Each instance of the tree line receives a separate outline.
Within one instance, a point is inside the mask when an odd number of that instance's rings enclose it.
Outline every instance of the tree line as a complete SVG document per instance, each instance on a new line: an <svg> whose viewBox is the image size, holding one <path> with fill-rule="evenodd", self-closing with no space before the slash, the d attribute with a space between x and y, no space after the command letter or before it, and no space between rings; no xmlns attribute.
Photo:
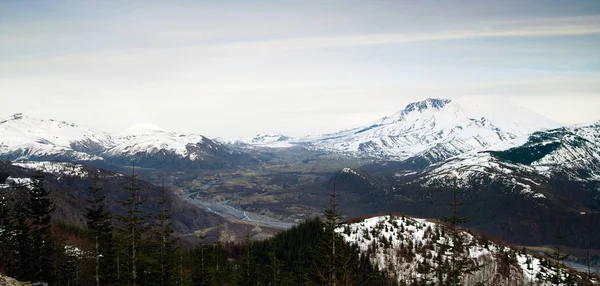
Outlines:
<svg viewBox="0 0 600 286"><path fill-rule="evenodd" d="M70 225L53 222L52 215L55 207L50 197L51 190L45 186L43 175L34 176L26 192L13 192L12 196L0 193L0 273L24 281L41 281L53 285L293 285L462 285L465 278L485 266L470 259L467 250L472 242L465 241L458 226L466 222L468 218L460 216L458 208L461 204L456 197L457 188L455 182L453 200L449 205L452 211L450 216L443 218L446 225L442 230L451 233L451 239L436 246L441 253L435 267L420 267L421 279L398 281L394 274L376 268L367 254L360 252L357 246L346 243L336 231L343 221L338 209L335 179L328 206L322 216L307 220L266 240L251 242L249 230L243 243L204 242L205 237L201 236L202 242L192 247L184 247L174 233L166 188L163 186L158 210L148 214L140 210L148 202L143 199L137 176L133 167L123 190L128 196L119 203L124 211L119 214L111 213L98 173L90 174L92 185L89 189L85 215L87 227L83 229ZM557 246L555 255L556 273L547 277L548 282L570 285L571 281L561 271L560 261L565 258ZM510 256L506 253L508 284L510 284Z"/></svg>
<svg viewBox="0 0 600 286"><path fill-rule="evenodd" d="M358 248L345 243L334 231L341 221L336 209L335 197L333 195L324 219L316 218L305 221L269 239L261 241L251 241L249 233L243 243L205 242L202 236L202 242L192 247L186 246L175 236L169 208L167 191L164 186L158 209L152 213L143 212L142 207L149 202L141 197L142 191L133 167L123 191L127 193L127 197L119 203L123 210L120 214L111 213L98 173L91 173L91 186L88 192L85 215L87 227L83 228L53 221L52 217L55 207L51 197L52 190L45 185L43 176L39 174L31 178L31 184L11 191L11 195L0 193L0 273L22 281L43 282L53 285L256 285L386 285L396 285L382 271L375 269L367 258L359 252Z"/></svg>

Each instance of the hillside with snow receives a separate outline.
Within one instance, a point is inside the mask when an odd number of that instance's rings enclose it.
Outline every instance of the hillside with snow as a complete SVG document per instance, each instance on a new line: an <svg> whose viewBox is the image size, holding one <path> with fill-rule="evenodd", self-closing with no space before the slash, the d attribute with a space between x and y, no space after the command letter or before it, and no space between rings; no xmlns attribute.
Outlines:
<svg viewBox="0 0 600 286"><path fill-rule="evenodd" d="M111 134L79 126L75 124L49 119L41 119L29 117L22 114L16 114L6 120L0 122L0 159L11 160L36 160L43 161L50 160L72 162L99 162L103 164L127 164L131 162L148 167L154 167L158 165L169 168L222 167L232 166L249 158L201 135L169 132L155 128L135 128L116 134Z"/></svg>
<svg viewBox="0 0 600 286"><path fill-rule="evenodd" d="M343 225L336 230L348 243L358 246L361 253L366 254L373 264L393 275L399 282L403 281L409 284L414 283L423 283L418 285L434 285L440 279L435 269L444 264L451 265L453 256L462 259L471 266L480 265L480 269L470 275L464 275L461 285L476 285L480 282L490 285L555 285L548 281L557 273L556 263L548 259L542 258L502 245L490 241L486 238L462 230L457 232L465 248L463 252L452 252L451 246L455 241L448 226L417 218L390 216L381 216L367 219L359 222ZM560 274L563 284L570 280L577 284L582 283L585 276L561 265Z"/></svg>
<svg viewBox="0 0 600 286"><path fill-rule="evenodd" d="M294 146L294 139L284 135L278 134L259 134L249 137L228 139L216 138L215 137L215 141L237 146L249 148L257 147L274 148L286 148Z"/></svg>
<svg viewBox="0 0 600 286"><path fill-rule="evenodd" d="M524 144L502 151L495 151L473 152L463 154L433 165L423 170L417 178L417 182L427 186L444 184L448 185L456 178L459 187L466 188L476 184L500 182L509 187L518 190L521 194L541 199L547 197L543 194L532 191L547 183L551 179L588 183L600 182L600 127L600 122L589 125L581 125L536 132L529 136Z"/></svg>
<svg viewBox="0 0 600 286"><path fill-rule="evenodd" d="M360 156L401 161L417 156L432 164L470 151L496 149L506 149L518 145L522 137L537 131L558 126L558 124L531 111L493 98L463 98L455 100L430 98L423 101L411 103L393 115L382 118L367 126L311 138L301 139L300 142L322 150L331 150Z"/></svg>
<svg viewBox="0 0 600 286"><path fill-rule="evenodd" d="M20 160L32 158L83 161L103 160L97 153L104 151L108 146L112 146L116 144L115 139L109 134L88 128L81 127L75 124L49 119L39 119L28 117L22 114L18 113L6 120L0 121L0 158Z"/></svg>

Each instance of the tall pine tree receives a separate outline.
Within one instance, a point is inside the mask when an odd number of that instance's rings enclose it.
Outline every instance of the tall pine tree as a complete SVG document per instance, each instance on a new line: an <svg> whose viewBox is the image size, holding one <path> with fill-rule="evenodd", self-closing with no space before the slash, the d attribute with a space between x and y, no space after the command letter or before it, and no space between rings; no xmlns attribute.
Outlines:
<svg viewBox="0 0 600 286"><path fill-rule="evenodd" d="M122 224L120 231L122 235L122 248L126 251L121 255L125 261L121 276L125 276L126 283L133 286L138 285L140 280L138 269L141 259L139 250L142 242L143 237L150 227L145 223L146 216L142 215L141 207L144 203L139 194L142 189L138 186L137 177L134 164L132 167L132 172L129 185L122 188L128 192L128 199L124 201L119 201L120 205L126 209L126 215L118 215L118 219Z"/></svg>
<svg viewBox="0 0 600 286"><path fill-rule="evenodd" d="M159 281L161 286L169 285L173 285L176 279L175 270L175 259L174 255L176 252L176 243L177 239L173 236L174 231L171 219L172 219L172 215L168 207L167 192L163 181L162 191L162 195L160 203L161 207L160 211L155 217L155 224L154 241L156 245L156 259L160 273L159 276L160 277Z"/></svg>
<svg viewBox="0 0 600 286"><path fill-rule="evenodd" d="M334 286L338 283L338 275L341 271L340 270L339 263L344 260L340 258L340 249L342 241L335 231L342 219L342 217L338 212L337 208L338 208L337 200L338 196L336 192L336 179L334 176L333 183L333 189L331 194L330 194L329 207L324 211L325 221L323 222L324 232L323 240L319 246L318 252L321 258L319 262L320 265L316 266L317 278L318 282L321 283Z"/></svg>
<svg viewBox="0 0 600 286"><path fill-rule="evenodd" d="M10 208L9 204L8 195L5 188L0 188L0 274L5 274L8 266L10 262L12 256L11 243L12 234L10 234L11 230L10 221Z"/></svg>
<svg viewBox="0 0 600 286"><path fill-rule="evenodd" d="M443 217L442 221L449 225L449 229L452 236L452 243L450 244L445 240L440 246L441 253L437 255L442 255L449 251L451 260L442 262L439 258L436 271L438 274L438 284L452 286L461 286L464 275L469 275L474 273L484 267L469 257L468 252L473 243L465 240L464 235L457 226L468 222L468 218L461 216L457 208L463 204L457 201L457 191L458 185L456 176L453 181L453 198L452 203L447 204L452 208L452 215L447 217Z"/></svg>
<svg viewBox="0 0 600 286"><path fill-rule="evenodd" d="M85 216L87 220L87 226L90 231L93 238L94 248L94 280L96 285L109 285L115 283L116 279L115 275L116 255L114 232L111 213L106 204L106 197L100 193L103 191L100 185L98 173L94 173L92 180L92 185L90 188L90 197L87 201L86 213Z"/></svg>
<svg viewBox="0 0 600 286"><path fill-rule="evenodd" d="M53 258L55 250L52 237L51 228L51 223L52 213L55 208L50 196L50 191L44 185L44 179L42 175L38 174L32 178L31 190L29 193L29 199L24 206L24 211L29 223L31 242L31 259L28 264L31 268L27 269L28 278L31 280L46 282L52 284L54 280L54 263Z"/></svg>

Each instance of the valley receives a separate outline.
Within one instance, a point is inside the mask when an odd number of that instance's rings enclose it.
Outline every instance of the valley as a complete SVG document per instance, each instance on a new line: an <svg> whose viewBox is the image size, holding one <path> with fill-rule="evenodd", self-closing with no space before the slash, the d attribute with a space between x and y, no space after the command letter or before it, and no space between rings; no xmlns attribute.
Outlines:
<svg viewBox="0 0 600 286"><path fill-rule="evenodd" d="M44 172L55 177L56 184L78 201L84 200L83 193L74 186L90 185L86 174L95 168L115 173L106 177L126 178L132 167L148 189L159 190L162 185L176 198L180 209L195 209L194 213L177 211L175 229L179 236L192 244L205 237L207 241L241 242L246 235L255 240L267 239L302 222L321 216L329 203L330 195L335 188L340 213L345 220L376 215L397 214L432 219L441 219L450 213L448 205L454 198L461 202L460 213L469 219L465 226L486 236L500 238L512 244L532 247L553 246L557 223L566 234L560 243L569 250L574 268L586 248L599 252L600 217L600 123L552 128L552 123L542 121L539 126L526 121L536 116L525 113L506 122L500 115L472 120L468 107L442 100L428 99L410 104L401 111L372 125L329 135L296 138L280 135L260 135L255 138L230 140L152 130L140 131L124 136L99 133L69 123L37 119L16 115L1 123L0 157L7 160L6 171L13 174L16 168ZM60 212L67 213L77 208L75 201L59 205ZM40 130L49 129L64 135L45 138ZM15 137L27 144L7 141ZM110 190L118 190L120 186L111 183Z"/></svg>

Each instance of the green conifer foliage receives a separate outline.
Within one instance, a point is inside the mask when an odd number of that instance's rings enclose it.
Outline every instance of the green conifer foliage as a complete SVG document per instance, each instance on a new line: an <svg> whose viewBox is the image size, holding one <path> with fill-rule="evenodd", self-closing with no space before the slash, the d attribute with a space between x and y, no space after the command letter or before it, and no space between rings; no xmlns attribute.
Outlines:
<svg viewBox="0 0 600 286"><path fill-rule="evenodd" d="M29 223L31 247L29 253L31 254L26 266L26 277L33 281L43 281L51 284L54 280L54 250L53 239L51 231L51 223L52 213L55 208L50 196L50 191L44 185L43 176L38 174L32 178L32 185L29 194L29 199L25 203L23 211Z"/></svg>
<svg viewBox="0 0 600 286"><path fill-rule="evenodd" d="M140 274L139 269L142 258L140 254L140 249L142 245L143 238L149 229L149 225L145 221L147 217L143 215L140 208L144 203L139 194L141 190L137 182L137 176L135 173L135 166L132 166L132 171L130 184L122 188L128 192L128 199L124 201L118 201L122 206L127 209L126 214L118 216L118 220L122 223L122 228L119 230L122 236L122 245L120 248L126 251L120 255L125 260L121 262L123 266L122 275L128 285L140 285Z"/></svg>
<svg viewBox="0 0 600 286"><path fill-rule="evenodd" d="M116 248L114 234L114 228L110 211L106 205L106 199L102 192L100 185L100 179L97 173L94 173L92 179L92 185L90 188L90 195L87 201L86 212L85 216L87 221L87 226L93 238L94 266L94 281L95 285L107 285L115 283L116 279L115 272L116 274Z"/></svg>

